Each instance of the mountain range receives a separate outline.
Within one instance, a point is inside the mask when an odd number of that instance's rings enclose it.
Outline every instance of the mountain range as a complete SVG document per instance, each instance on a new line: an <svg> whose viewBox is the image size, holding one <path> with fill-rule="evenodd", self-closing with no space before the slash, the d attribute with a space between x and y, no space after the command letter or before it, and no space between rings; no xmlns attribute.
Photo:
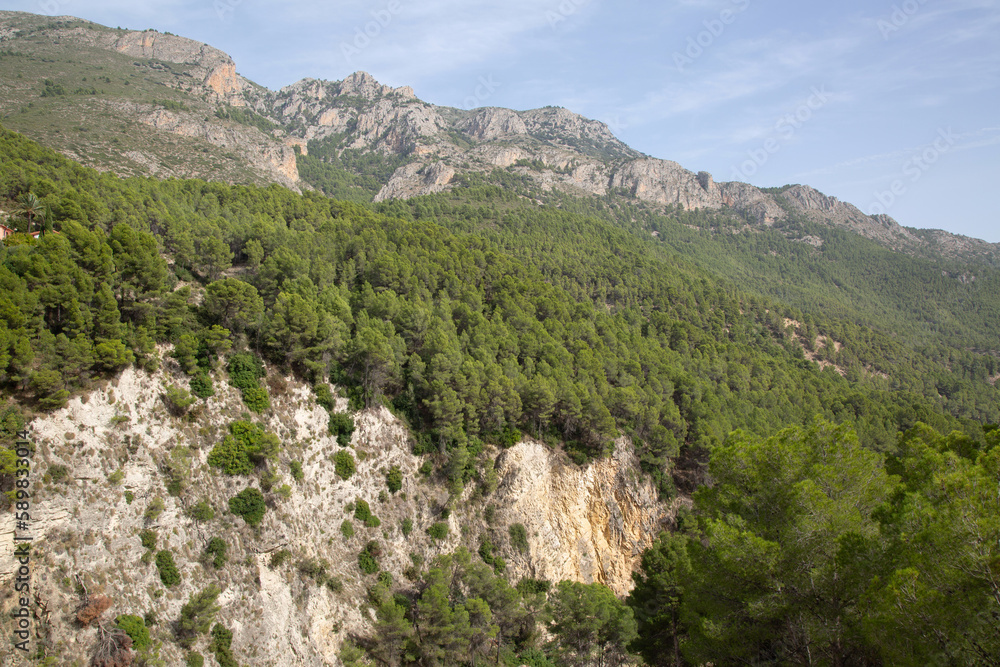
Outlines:
<svg viewBox="0 0 1000 667"><path fill-rule="evenodd" d="M277 183L296 190L325 187L332 169L353 178L351 197L376 202L448 191L463 174L488 174L501 170L530 179L540 193L556 192L583 197L618 197L651 205L733 212L751 229L769 227L795 214L824 225L845 229L910 255L996 265L1000 258L1000 245L942 231L905 228L887 215L867 215L855 206L802 185L763 189L741 182L717 182L710 173L689 171L675 162L643 155L617 139L606 125L558 107L521 111L490 107L467 110L439 106L420 100L409 86L392 89L362 71L335 82L306 78L273 92L238 74L233 58L211 46L169 33L113 29L70 17L48 17L0 11L0 115L5 125L51 146L82 163L125 176L196 177L229 182ZM481 99L488 99L491 83L484 79ZM299 167L311 152L321 159ZM344 154L368 158L344 163ZM328 193L345 196L344 189Z"/></svg>

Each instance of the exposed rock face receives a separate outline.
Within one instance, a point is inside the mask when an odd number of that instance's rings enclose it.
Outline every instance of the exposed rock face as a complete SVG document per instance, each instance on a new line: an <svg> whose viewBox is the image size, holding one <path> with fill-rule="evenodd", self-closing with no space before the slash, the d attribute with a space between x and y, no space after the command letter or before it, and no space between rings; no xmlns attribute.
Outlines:
<svg viewBox="0 0 1000 667"><path fill-rule="evenodd" d="M695 175L675 162L650 158L629 162L615 172L611 179L611 188L625 190L640 200L661 204L679 205L688 210L701 207L718 208L723 204L719 191L703 189Z"/></svg>
<svg viewBox="0 0 1000 667"><path fill-rule="evenodd" d="M455 170L441 162L437 162L432 165L425 167L416 162L398 168L390 180L375 197L376 202L392 199L407 198L420 195L437 193L445 190L455 175Z"/></svg>
<svg viewBox="0 0 1000 667"><path fill-rule="evenodd" d="M270 113L284 123L305 123L304 140L321 139L334 134L351 132L350 148L376 150L387 153L407 153L413 150L421 138L435 136L447 126L432 106L417 101L411 87L393 88L379 84L369 73L358 72L339 82L304 79L280 90L269 104ZM350 104L345 104L345 98L351 98Z"/></svg>
<svg viewBox="0 0 1000 667"><path fill-rule="evenodd" d="M845 227L868 238L878 241L895 249L905 250L919 244L920 240L887 215L868 216L854 206L823 194L808 186L796 185L782 192L782 197L794 208L804 212L817 221L836 226Z"/></svg>
<svg viewBox="0 0 1000 667"><path fill-rule="evenodd" d="M370 74L366 72L360 71L352 74L339 83L338 95L355 95L371 99L388 95L395 95L404 101L416 99L411 87L407 86L397 89L381 84Z"/></svg>
<svg viewBox="0 0 1000 667"><path fill-rule="evenodd" d="M233 60L225 53L208 45L186 38L173 35L165 35L153 30L141 31L143 32L130 31L115 39L111 47L120 53L135 57L159 60L174 63L192 65L198 68L203 75L201 85L216 94L219 100L239 106L245 103L240 94L250 87L249 83L237 74Z"/></svg>
<svg viewBox="0 0 1000 667"><path fill-rule="evenodd" d="M593 195L600 196L604 196L607 192L608 177L606 167L599 163L587 163L574 168L569 179L572 185Z"/></svg>
<svg viewBox="0 0 1000 667"><path fill-rule="evenodd" d="M712 185L720 192L723 204L748 215L760 223L768 225L785 217L785 212L772 196L765 193L757 188L745 183L735 181Z"/></svg>
<svg viewBox="0 0 1000 667"><path fill-rule="evenodd" d="M246 163L255 167L262 177L292 189L297 189L299 180L294 149L290 146L273 140L255 128L234 124L208 123L193 114L173 112L161 109L151 110L147 107L125 106L141 122L161 131L177 135L201 139L213 145L235 152Z"/></svg>
<svg viewBox="0 0 1000 667"><path fill-rule="evenodd" d="M620 594L630 589L630 574L639 554L655 535L669 509L657 502L655 491L641 476L631 448L623 441L615 457L581 468L563 463L543 445L525 441L501 453L499 489L487 500L471 501L472 488L451 513L448 538L436 543L425 532L449 497L445 489L422 480L406 429L385 408L357 413L352 441L358 469L347 481L336 476L332 455L340 449L327 429L328 413L314 402L309 386L288 378L285 391L272 392L272 407L260 421L283 442L276 487L289 483L288 498L269 492L269 508L258 531L227 512L227 500L248 486L259 486L256 477L229 477L206 465L209 452L244 409L238 391L219 382L201 412L188 421L169 415L160 398L164 386L184 380L171 361L154 375L128 368L116 381L33 423L35 485L32 490L33 581L39 605L56 613L33 624L54 641L52 651L66 662L87 662L97 630L77 628L70 613L78 601L70 580L82 574L92 593L105 593L114 601L106 616L155 612L165 633L190 595L215 582L221 589L219 621L233 632L235 655L248 664L336 665L341 642L352 633L369 634L371 617L360 604L372 580L358 570L357 554L368 540L378 540L384 549L378 564L400 582L414 552L429 559L463 545L476 552L480 531L488 528L480 516L485 501L499 505L501 520L525 524L531 551L526 555L504 552L510 580L525 576L605 582ZM157 532L157 549L170 549L183 576L180 584L166 590L140 542L138 531L147 528ZM339 531L348 505L359 498L367 500L383 525L369 529L354 521L356 535L346 539ZM0 587L8 587L14 572L12 514L0 515ZM344 584L338 594L298 572L297 563L307 559L326 562L327 572ZM165 469L180 451L191 457L181 465L188 476L180 496L167 494ZM203 563L202 556L208 539L217 535L228 543L229 562L220 570ZM402 493L385 497L385 470L394 465L403 471ZM67 465L72 478L40 487L41 474L54 464ZM202 500L215 507L216 518L201 522L188 516L189 507ZM183 664L183 657L170 642L160 657L168 664ZM293 554L284 566L269 568L270 555L284 548ZM305 478L297 483L288 477L287 461L300 460ZM163 500L163 512L153 517L146 511L156 497ZM413 533L405 538L398 527L404 517L413 520ZM117 485L108 477L119 469L124 477ZM347 399L338 399L337 410L346 410Z"/></svg>
<svg viewBox="0 0 1000 667"><path fill-rule="evenodd" d="M481 110L461 127L469 135L480 141L491 141L509 135L522 135L527 134L527 128L525 124L517 114L511 110L499 108L486 108Z"/></svg>
<svg viewBox="0 0 1000 667"><path fill-rule="evenodd" d="M603 146L607 150L634 157L639 154L614 136L605 123L591 120L560 107L547 107L540 109L526 111L519 114L530 135L557 135L561 139L585 139Z"/></svg>
<svg viewBox="0 0 1000 667"><path fill-rule="evenodd" d="M477 157L490 165L497 167L504 168L508 167L514 164L519 160L526 159L529 153L517 147L492 144L480 147L474 153Z"/></svg>
<svg viewBox="0 0 1000 667"><path fill-rule="evenodd" d="M530 554L507 563L517 578L527 576L555 581L564 580L604 583L621 596L626 594L633 586L631 577L643 550L653 542L668 514L667 508L658 502L655 487L639 473L639 466L628 442L619 440L614 456L583 468L561 465L556 454L544 445L536 442L523 442L503 452L496 465L501 479L497 494L497 503L503 520L508 523L522 523L527 529Z"/></svg>

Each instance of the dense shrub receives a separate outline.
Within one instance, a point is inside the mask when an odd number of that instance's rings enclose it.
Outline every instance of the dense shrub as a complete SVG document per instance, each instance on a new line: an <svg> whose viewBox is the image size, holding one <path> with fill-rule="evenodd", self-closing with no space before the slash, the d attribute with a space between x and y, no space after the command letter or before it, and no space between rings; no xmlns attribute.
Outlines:
<svg viewBox="0 0 1000 667"><path fill-rule="evenodd" d="M191 395L188 390L172 385L167 388L162 396L164 402L171 413L175 416L182 416L187 413L189 407L196 402L197 397Z"/></svg>
<svg viewBox="0 0 1000 667"><path fill-rule="evenodd" d="M211 377L206 371L201 371L191 378L189 384L191 393L202 399L207 399L215 394L214 385Z"/></svg>
<svg viewBox="0 0 1000 667"><path fill-rule="evenodd" d="M215 655L216 660L220 667L240 667L234 656L231 648L233 636L231 631L230 631L220 624L216 623L211 632L212 639L208 647Z"/></svg>
<svg viewBox="0 0 1000 667"><path fill-rule="evenodd" d="M344 520L340 527L340 531L344 537L348 539L354 536L355 532L353 524L350 520Z"/></svg>
<svg viewBox="0 0 1000 667"><path fill-rule="evenodd" d="M226 562L228 558L227 553L227 545L225 541L218 537L212 537L207 544L205 551L205 555L215 568L221 568Z"/></svg>
<svg viewBox="0 0 1000 667"><path fill-rule="evenodd" d="M522 553L526 553L529 549L529 545L527 537L527 531L524 525L519 523L514 523L509 526L508 530L511 542L514 547Z"/></svg>
<svg viewBox="0 0 1000 667"><path fill-rule="evenodd" d="M139 534L140 540L143 547L150 550L156 549L157 533L150 529L143 529Z"/></svg>
<svg viewBox="0 0 1000 667"><path fill-rule="evenodd" d="M448 534L449 531L447 522L436 522L426 529L427 534L434 539L439 540L444 539Z"/></svg>
<svg viewBox="0 0 1000 667"><path fill-rule="evenodd" d="M330 434L336 436L338 444L342 447L348 447L355 428L355 424L352 416L347 413L334 413L330 415L328 427Z"/></svg>
<svg viewBox="0 0 1000 667"><path fill-rule="evenodd" d="M249 526L258 526L261 522L266 511L266 506L263 494L257 489L252 487L248 487L229 500L230 511L234 514L241 516Z"/></svg>
<svg viewBox="0 0 1000 667"><path fill-rule="evenodd" d="M131 639L133 644L133 648L139 651L143 651L151 646L151 639L145 621L142 617L131 615L121 615L116 618L116 623L117 627L124 631Z"/></svg>
<svg viewBox="0 0 1000 667"><path fill-rule="evenodd" d="M249 352L243 352L230 355L227 367L230 384L240 390L245 404L254 412L260 413L270 407L270 400L265 388L260 385L259 380L266 375L262 362L257 356Z"/></svg>
<svg viewBox="0 0 1000 667"><path fill-rule="evenodd" d="M358 561L359 567L365 574L374 574L379 570L378 559L381 554L381 547L376 541L369 541L359 554Z"/></svg>
<svg viewBox="0 0 1000 667"><path fill-rule="evenodd" d="M242 395L244 402L250 410L258 414L262 413L270 407L270 399L267 390L262 387L258 386L248 388L242 390Z"/></svg>
<svg viewBox="0 0 1000 667"><path fill-rule="evenodd" d="M478 552L480 556L485 563L493 568L496 574L501 574L505 569L505 561L500 555L496 553L496 547L488 537L484 537L481 542Z"/></svg>
<svg viewBox="0 0 1000 667"><path fill-rule="evenodd" d="M370 507L368 503L362 499L358 499L355 504L354 513L354 517L365 524L368 527L379 527L381 523L379 519L375 515L371 513Z"/></svg>
<svg viewBox="0 0 1000 667"><path fill-rule="evenodd" d="M274 434L268 433L259 425L239 420L229 424L229 432L222 441L213 448L208 457L208 463L230 475L248 475L258 466L269 460L277 459L280 448L280 442Z"/></svg>
<svg viewBox="0 0 1000 667"><path fill-rule="evenodd" d="M356 464L353 456L348 450L341 450L334 456L335 471L338 476L345 480L350 478L354 473L356 469Z"/></svg>
<svg viewBox="0 0 1000 667"><path fill-rule="evenodd" d="M524 596L539 594L546 594L551 588L551 582L543 579L526 578L520 580L515 588Z"/></svg>
<svg viewBox="0 0 1000 667"><path fill-rule="evenodd" d="M292 477L296 482L300 482L304 479L304 475L302 465L300 461L294 460L289 463L290 473Z"/></svg>
<svg viewBox="0 0 1000 667"><path fill-rule="evenodd" d="M190 648L195 642L198 636L208 631L220 607L216 603L221 590L213 584L196 594L192 594L187 603L182 607L180 617L177 623L178 642L185 648Z"/></svg>
<svg viewBox="0 0 1000 667"><path fill-rule="evenodd" d="M192 518L199 521L208 521L214 518L215 514L214 508L206 501L199 501L188 510L188 515Z"/></svg>
<svg viewBox="0 0 1000 667"><path fill-rule="evenodd" d="M251 352L239 352L229 355L227 369L230 384L238 389L259 386L259 380L266 375L262 360Z"/></svg>
<svg viewBox="0 0 1000 667"><path fill-rule="evenodd" d="M162 550L157 553L155 562L162 582L168 588L178 584L181 580L181 576L173 557L172 553L168 550Z"/></svg>
<svg viewBox="0 0 1000 667"><path fill-rule="evenodd" d="M386 476L387 487L390 493L396 493L401 489L403 477L401 469L397 466L392 466Z"/></svg>
<svg viewBox="0 0 1000 667"><path fill-rule="evenodd" d="M316 398L317 404L324 408L327 412L332 413L335 408L335 398L329 386L326 382L319 382L313 387Z"/></svg>

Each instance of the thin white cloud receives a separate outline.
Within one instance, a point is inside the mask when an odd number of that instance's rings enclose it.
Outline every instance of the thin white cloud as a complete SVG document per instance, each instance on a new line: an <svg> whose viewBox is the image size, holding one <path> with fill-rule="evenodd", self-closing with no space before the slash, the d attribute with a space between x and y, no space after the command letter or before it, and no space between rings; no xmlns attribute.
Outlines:
<svg viewBox="0 0 1000 667"><path fill-rule="evenodd" d="M933 145L934 140L929 142L892 151L856 157L848 160L806 171L801 172L797 175L805 179L814 176L834 174L866 165L892 163L897 166L899 162L920 154L924 150ZM986 127L972 132L954 133L954 144L949 146L947 152L952 153L1000 144L1000 127ZM948 128L940 128L940 132L948 132Z"/></svg>

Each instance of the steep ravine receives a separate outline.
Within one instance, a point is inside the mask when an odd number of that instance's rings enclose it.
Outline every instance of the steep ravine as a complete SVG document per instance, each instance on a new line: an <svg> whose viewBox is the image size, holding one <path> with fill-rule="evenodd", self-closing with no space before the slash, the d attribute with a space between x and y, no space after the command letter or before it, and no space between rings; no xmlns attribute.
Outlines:
<svg viewBox="0 0 1000 667"><path fill-rule="evenodd" d="M482 512L488 502L497 507L493 533L505 533L508 525L521 522L527 529L530 551L523 555L505 543L501 547L512 582L524 577L604 582L621 595L631 588L631 570L670 512L642 476L627 441L620 441L615 457L580 468L540 443L524 441L507 450L490 452L499 474L498 489L484 500L469 486L449 517L449 537L436 542L425 533L449 498L445 488L417 472L423 459L412 455L408 430L384 408L357 413L352 445L358 471L346 481L336 476L332 457L340 449L327 431L328 413L315 402L309 387L291 378L270 377L272 406L259 421L283 442L275 490L289 483L290 497L268 492L268 511L256 532L228 511L227 500L248 485L259 487L258 477L227 477L207 465L207 455L233 419L250 418L237 392L218 378L215 393L192 418L177 418L168 412L161 396L166 385L183 383L171 361L153 375L133 368L86 396L74 398L64 409L34 419L32 533L35 537L31 580L40 612L34 620L35 643L47 642L63 664L87 664L97 631L75 623L77 574L92 593L103 592L114 601L105 616L154 612L160 622L151 629L166 664L182 664L182 653L172 640L171 625L190 595L213 583L222 587L220 621L234 633L234 653L243 664L333 665L344 637L368 631L371 615L364 603L366 589L375 579L360 572L356 555L369 539L379 540L386 550L379 563L400 586L409 584L403 573L413 552L429 560L464 543L474 552L487 525ZM157 549L171 549L182 575L181 584L165 589L138 535L144 527L157 531ZM13 518L0 516L0 587L5 611L12 608ZM364 498L382 522L380 528L366 528L354 520L356 535L346 540L340 531L347 504ZM175 449L190 447L190 476L180 496L169 495L165 470ZM327 572L344 585L337 594L300 573L296 563L309 558L327 563ZM205 544L216 535L229 545L229 562L218 570L202 561ZM394 464L404 472L401 493L386 495L385 471ZM217 512L210 521L195 521L185 511L199 501L208 501ZM282 548L292 552L287 563L271 570L270 555ZM144 515L156 497L164 500L164 512L151 520ZM295 483L288 470L292 459L302 462L304 480ZM413 519L413 533L406 539L399 528L404 517ZM66 479L54 482L50 475L61 464L70 471ZM0 660L3 666L21 664L9 654ZM205 653L206 637L194 647Z"/></svg>

